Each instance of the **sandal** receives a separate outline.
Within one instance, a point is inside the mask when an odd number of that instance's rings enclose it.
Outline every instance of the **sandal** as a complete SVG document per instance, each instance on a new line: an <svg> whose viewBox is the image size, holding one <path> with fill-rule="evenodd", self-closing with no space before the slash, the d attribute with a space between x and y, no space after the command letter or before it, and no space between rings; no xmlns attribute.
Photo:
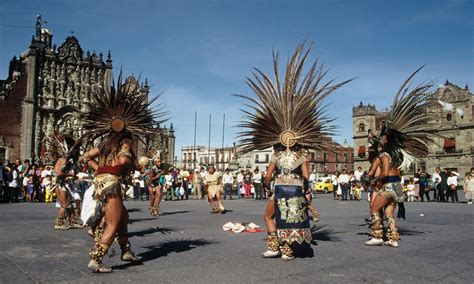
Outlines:
<svg viewBox="0 0 474 284"><path fill-rule="evenodd" d="M123 261L133 262L138 261L138 259L133 252L129 251L127 251L122 254L121 259Z"/></svg>
<svg viewBox="0 0 474 284"><path fill-rule="evenodd" d="M155 213L155 209L156 208L153 207L149 208L149 209L151 217L152 216L156 216Z"/></svg>
<svg viewBox="0 0 474 284"><path fill-rule="evenodd" d="M94 260L90 260L88 266L88 268L92 269L95 273L108 273L112 272L112 269L110 268L105 267L103 263L100 263Z"/></svg>
<svg viewBox="0 0 474 284"><path fill-rule="evenodd" d="M314 222L319 222L320 218L319 217L319 213L316 211L312 213L312 218Z"/></svg>

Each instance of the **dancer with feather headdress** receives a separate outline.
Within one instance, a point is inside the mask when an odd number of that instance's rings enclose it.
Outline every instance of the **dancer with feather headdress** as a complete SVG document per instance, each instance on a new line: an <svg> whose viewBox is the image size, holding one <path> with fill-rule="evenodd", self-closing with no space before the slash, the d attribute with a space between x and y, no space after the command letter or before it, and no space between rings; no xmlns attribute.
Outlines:
<svg viewBox="0 0 474 284"><path fill-rule="evenodd" d="M63 230L73 228L78 228L83 227L77 223L80 212L80 197L78 193L74 182L76 178L77 169L75 163L79 156L79 145L73 137L74 136L57 132L56 132L45 142L55 147L58 155L59 155L54 167L54 183L52 187L56 194L58 200L59 206L54 228L58 230ZM69 224L65 224L67 220Z"/></svg>
<svg viewBox="0 0 474 284"><path fill-rule="evenodd" d="M312 237L310 229L307 208L308 201L305 196L308 190L309 169L306 154L309 149L320 150L324 149L335 127L328 125L332 121L325 112L322 102L328 95L351 80L336 84L331 80L325 83L321 82L327 72L319 65L317 59L311 66L307 74L303 76L303 69L308 57L311 47L305 50L304 45L300 43L287 64L284 82L280 81L278 54L273 54L273 62L275 82L257 68L253 74L253 78L247 78L247 83L255 93L257 97L239 96L249 101L249 110L244 110L244 119L239 126L248 129L241 133L240 149L245 152L273 147L274 151L268 169L266 179L266 186L270 190L270 182L275 171L273 196L268 202L265 214L265 220L268 232L267 244L268 250L263 253L263 257L280 257L284 260L291 260L296 255L312 255L310 244Z"/></svg>
<svg viewBox="0 0 474 284"><path fill-rule="evenodd" d="M371 206L371 239L364 244L374 246L384 244L382 219L380 213L383 208L387 227L387 240L386 245L397 248L400 237L393 214L398 203L403 204L404 199L400 174L400 169L407 169L415 160L428 156L428 143L433 142L431 139L434 117L426 110L435 103L433 96L429 91L433 84L421 84L409 91L407 86L411 79L424 67L420 67L404 82L395 96L390 113L389 118L381 128L380 136L372 138L372 145L381 144L380 163L380 173L377 180L378 193Z"/></svg>
<svg viewBox="0 0 474 284"><path fill-rule="evenodd" d="M160 207L162 196L162 190L163 184L159 182L165 174L165 172L162 168L160 151L154 149L149 151L152 157L151 159L152 163L148 168L148 187L150 198L150 209L149 209L151 216L159 216Z"/></svg>
<svg viewBox="0 0 474 284"><path fill-rule="evenodd" d="M137 166L137 159L132 149L133 142L142 139L153 129L154 120L166 114L150 110L151 105L157 98L148 101L148 94L140 91L140 87L138 81L129 78L123 84L121 72L116 87L111 85L110 76L105 76L106 81L102 91L94 95L89 105L89 111L82 115L85 131L82 138L86 141L86 145L92 145L96 142L100 142L99 146L91 148L82 156L82 160L87 161L89 165L97 168L94 180L94 187L93 198L99 203L93 218L94 222L95 243L90 252L91 259L88 266L96 272L102 273L111 272L110 268L105 267L102 260L116 236L121 249L121 260L126 261L136 261L137 259L131 250L131 246L128 240L128 214L122 200L123 182Z"/></svg>

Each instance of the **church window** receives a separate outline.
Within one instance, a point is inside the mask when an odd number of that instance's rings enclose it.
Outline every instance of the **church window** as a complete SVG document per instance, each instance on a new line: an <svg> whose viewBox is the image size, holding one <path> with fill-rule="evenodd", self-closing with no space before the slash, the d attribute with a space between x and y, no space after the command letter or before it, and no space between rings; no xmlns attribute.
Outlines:
<svg viewBox="0 0 474 284"><path fill-rule="evenodd" d="M452 114L448 113L446 117L447 121L451 121L452 119Z"/></svg>
<svg viewBox="0 0 474 284"><path fill-rule="evenodd" d="M444 143L443 148L446 153L450 153L455 152L456 148L456 142L455 138L448 138L444 140Z"/></svg>
<svg viewBox="0 0 474 284"><path fill-rule="evenodd" d="M358 131L361 132L365 132L365 127L364 123L360 123L358 127Z"/></svg>

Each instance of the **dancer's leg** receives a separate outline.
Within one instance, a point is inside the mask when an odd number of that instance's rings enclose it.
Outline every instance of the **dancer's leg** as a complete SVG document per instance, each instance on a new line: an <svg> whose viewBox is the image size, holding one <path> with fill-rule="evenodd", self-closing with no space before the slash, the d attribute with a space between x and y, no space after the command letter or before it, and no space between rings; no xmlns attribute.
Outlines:
<svg viewBox="0 0 474 284"><path fill-rule="evenodd" d="M268 258L273 257L277 257L281 255L279 245L279 241L278 239L276 226L274 218L275 216L275 201L271 198L267 201L267 205L264 216L266 226L268 234L267 241L267 251L263 253L262 257Z"/></svg>
<svg viewBox="0 0 474 284"><path fill-rule="evenodd" d="M125 207L122 204L122 214L118 228L118 242L121 248L121 259L124 261L134 261L138 260L135 255L131 250L131 246L129 241L128 238L128 225L129 215Z"/></svg>
<svg viewBox="0 0 474 284"><path fill-rule="evenodd" d="M388 245L394 247L398 247L398 242L400 239L400 235L397 228L396 223L396 221L394 217L394 213L397 203L393 202L391 202L385 209L385 214L387 222L387 236L388 242L385 243Z"/></svg>
<svg viewBox="0 0 474 284"><path fill-rule="evenodd" d="M68 197L67 192L61 190L61 189L57 188L56 191L57 196L60 207L58 210L58 212L55 224L55 229L69 229L69 225L68 227L65 223L65 221L67 217Z"/></svg>
<svg viewBox="0 0 474 284"><path fill-rule="evenodd" d="M155 202L155 187L151 185L148 188L149 192L149 196L150 196L149 200L150 202L150 206L149 210L151 215L154 216L155 216L155 212L154 208Z"/></svg>
<svg viewBox="0 0 474 284"><path fill-rule="evenodd" d="M122 203L121 197L117 195L112 195L107 198L105 206L105 220L106 224L102 235L99 241L95 243L89 254L91 258L88 267L98 272L103 273L111 272L111 269L104 266L102 262L103 257L106 255L109 247L116 235L121 219L123 215L124 207Z"/></svg>
<svg viewBox="0 0 474 284"><path fill-rule="evenodd" d="M370 234L373 238L365 243L367 245L383 245L383 233L382 220L382 216L380 216L380 211L388 204L388 199L384 195L378 194L374 201L370 209L371 215L371 223L370 227L371 231Z"/></svg>

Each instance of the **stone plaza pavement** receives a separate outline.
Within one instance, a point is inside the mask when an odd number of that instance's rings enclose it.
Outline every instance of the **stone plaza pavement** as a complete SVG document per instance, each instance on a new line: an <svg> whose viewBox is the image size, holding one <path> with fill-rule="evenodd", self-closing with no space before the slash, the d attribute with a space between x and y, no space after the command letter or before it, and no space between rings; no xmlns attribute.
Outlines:
<svg viewBox="0 0 474 284"><path fill-rule="evenodd" d="M473 283L474 271L474 206L463 203L406 203L407 219L399 221L402 238L399 249L388 247L365 247L368 229L364 220L368 215L368 205L366 201L354 201L344 202L332 200L332 194L325 195L319 194L313 203L320 211L321 222L312 223L315 257L284 262L280 259L262 259L261 254L265 249L265 233L247 233L233 234L222 230L222 225L229 221L253 222L263 226L264 201L246 200L226 200L225 205L231 212L224 214L210 214L208 203L202 200L163 202L161 216L155 219L148 214L148 202L126 201L130 214L129 230L133 249L141 261L132 265L119 260L120 248L114 243L111 257L105 259L105 264L114 267L113 273L99 275L87 270L88 252L92 242L84 229L62 231L54 230L53 225L56 210L53 204L24 203L16 204L0 204L0 283L219 283L384 283Z"/></svg>

